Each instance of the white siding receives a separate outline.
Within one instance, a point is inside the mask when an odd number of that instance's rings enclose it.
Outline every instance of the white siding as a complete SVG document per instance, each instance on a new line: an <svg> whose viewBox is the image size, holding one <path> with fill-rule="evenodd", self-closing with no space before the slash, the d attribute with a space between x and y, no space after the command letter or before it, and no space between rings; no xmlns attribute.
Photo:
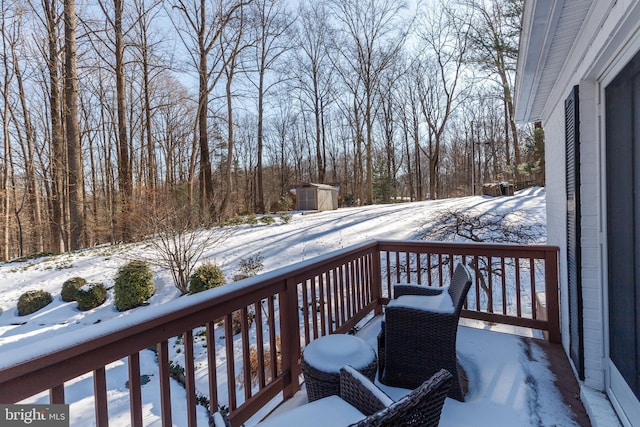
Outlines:
<svg viewBox="0 0 640 427"><path fill-rule="evenodd" d="M585 365L585 384L600 391L605 389L603 360L604 352L604 317L602 313L604 309L603 292L603 271L602 267L600 226L601 222L600 171L600 147L598 135L598 87L596 83L584 81L580 83L581 179L581 234L582 262L583 334Z"/></svg>

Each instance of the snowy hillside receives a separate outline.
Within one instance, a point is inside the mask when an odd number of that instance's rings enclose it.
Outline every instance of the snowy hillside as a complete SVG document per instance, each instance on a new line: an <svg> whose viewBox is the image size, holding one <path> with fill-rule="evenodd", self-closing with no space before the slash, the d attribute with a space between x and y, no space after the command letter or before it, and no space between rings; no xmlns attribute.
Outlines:
<svg viewBox="0 0 640 427"><path fill-rule="evenodd" d="M313 214L295 214L289 224L238 226L227 239L206 251L201 261L209 260L221 266L229 283L238 271L240 260L258 253L263 258L264 272L305 260L371 239L420 239L433 230L435 222L441 221L442 212L471 212L477 216L509 213L508 221L522 221L522 225L536 234L532 240L544 244L545 234L545 189L536 188L522 191L514 197L484 197L480 196L411 203L347 208ZM59 296L64 280L78 276L90 281L102 282L107 288L112 287L117 269L126 262L140 257L153 258L153 249L149 244L142 243L103 247L23 262L0 264L0 351L7 351L38 340L40 335L65 332L123 315L114 309L112 290L108 295L106 304L84 313L78 310L75 302L63 302ZM169 271L154 266L154 279L157 292L149 301L150 305L135 310L152 310L154 306L179 297L180 293L174 286ZM38 289L47 290L53 297L53 302L38 312L25 316L18 316L16 306L19 295L26 291ZM465 240L459 236L445 236L449 239Z"/></svg>

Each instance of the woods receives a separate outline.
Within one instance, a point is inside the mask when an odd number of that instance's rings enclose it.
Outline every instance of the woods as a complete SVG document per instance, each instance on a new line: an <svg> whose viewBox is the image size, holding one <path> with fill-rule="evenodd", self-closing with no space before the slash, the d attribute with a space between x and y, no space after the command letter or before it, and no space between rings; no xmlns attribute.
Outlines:
<svg viewBox="0 0 640 427"><path fill-rule="evenodd" d="M0 0L2 127L2 156L0 160L1 261L41 252L62 252L100 244L137 240L158 230L157 218L171 206L189 218L192 226L211 226L237 214L276 212L291 189L303 181L339 185L342 206L442 198L478 194L483 182L540 180L544 175L544 146L542 129L518 128L513 118L513 88L522 0L463 0L454 4L440 0L404 2L385 0L129 0L103 0L80 4L70 0Z"/></svg>

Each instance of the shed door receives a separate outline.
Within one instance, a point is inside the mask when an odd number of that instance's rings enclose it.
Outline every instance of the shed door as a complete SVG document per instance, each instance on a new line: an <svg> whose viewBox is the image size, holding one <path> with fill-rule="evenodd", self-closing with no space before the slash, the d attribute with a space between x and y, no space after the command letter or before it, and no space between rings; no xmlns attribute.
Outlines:
<svg viewBox="0 0 640 427"><path fill-rule="evenodd" d="M622 377L636 397L640 399L640 360L639 356L640 336L640 196L640 114L640 55L639 53L605 89L606 137L606 168L608 287L610 358Z"/></svg>
<svg viewBox="0 0 640 427"><path fill-rule="evenodd" d="M580 378L584 380L584 364L582 296L581 275L580 224L580 159L579 150L580 146L579 129L579 106L578 87L577 85L565 101L566 170L567 220L567 256L570 342L569 353Z"/></svg>
<svg viewBox="0 0 640 427"><path fill-rule="evenodd" d="M298 208L300 210L317 210L316 187L305 187L303 188L298 188L297 192Z"/></svg>

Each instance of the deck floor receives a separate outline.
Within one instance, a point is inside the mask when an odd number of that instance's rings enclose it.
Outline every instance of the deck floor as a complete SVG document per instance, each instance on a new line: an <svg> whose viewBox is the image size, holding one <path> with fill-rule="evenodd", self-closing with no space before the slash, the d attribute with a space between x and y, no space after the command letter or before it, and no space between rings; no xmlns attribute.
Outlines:
<svg viewBox="0 0 640 427"><path fill-rule="evenodd" d="M533 335L530 331L509 329L498 325L487 325L462 319L458 335L458 346L459 360L468 380L469 393L465 402L458 402L451 399L446 400L440 423L442 427L472 425L476 427L488 426L543 425L575 425L582 427L592 427L580 398L579 386L573 374L572 369L561 345L550 343ZM358 335L375 348L376 337L380 327L380 318L373 318L358 331ZM306 393L303 385L301 390L291 399L279 405L270 415L277 414L307 403ZM376 384L396 401L409 391L385 386L376 380ZM562 419L556 419L556 413L562 413ZM554 388L558 391L548 392L548 388ZM255 420L251 420L246 425L253 425ZM558 410L558 405L565 407ZM533 384L529 384L533 377Z"/></svg>
<svg viewBox="0 0 640 427"><path fill-rule="evenodd" d="M524 341L530 340L534 342L543 349L549 362L549 366L556 379L555 383L562 396L564 403L571 408L575 416L575 419L581 427L592 427L584 406L580 398L580 392L578 383L574 375L566 354L563 348L560 344L552 344L543 340L528 338L523 338Z"/></svg>

